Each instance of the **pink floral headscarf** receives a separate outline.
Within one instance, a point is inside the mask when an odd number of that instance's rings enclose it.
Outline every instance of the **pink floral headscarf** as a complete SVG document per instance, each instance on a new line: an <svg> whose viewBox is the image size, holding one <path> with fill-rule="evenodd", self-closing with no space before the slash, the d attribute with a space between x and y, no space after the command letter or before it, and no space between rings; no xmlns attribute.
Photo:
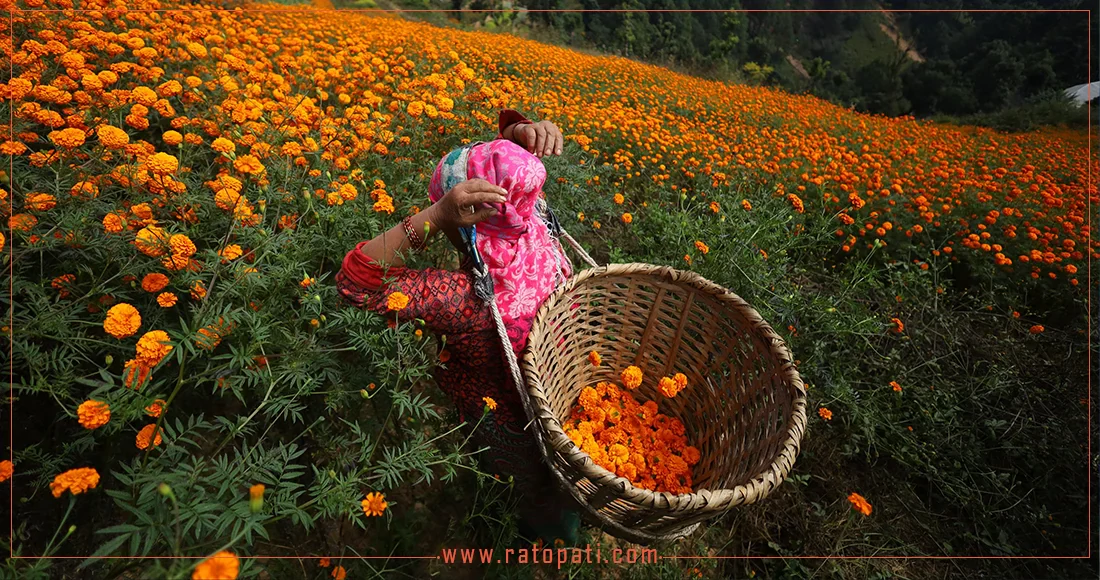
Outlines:
<svg viewBox="0 0 1100 580"><path fill-rule="evenodd" d="M559 242L550 236L546 225L536 212L536 204L541 195L547 172L539 159L511 141L499 139L471 146L466 166L466 179L482 178L507 190L507 201L498 209L499 213L477 225L477 247L491 274L494 285L496 302L513 347L518 355L524 347L537 310L559 282L572 276L572 268ZM434 203L444 196L443 181L444 162L440 161L429 185L430 201Z"/></svg>

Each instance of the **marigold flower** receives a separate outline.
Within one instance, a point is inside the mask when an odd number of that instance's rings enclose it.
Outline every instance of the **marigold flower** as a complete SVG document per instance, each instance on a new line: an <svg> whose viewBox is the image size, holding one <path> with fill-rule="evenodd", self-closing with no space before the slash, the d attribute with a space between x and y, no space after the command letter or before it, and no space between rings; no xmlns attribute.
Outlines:
<svg viewBox="0 0 1100 580"><path fill-rule="evenodd" d="M319 567L327 568L331 566L331 563L329 558L321 558L318 563Z"/></svg>
<svg viewBox="0 0 1100 580"><path fill-rule="evenodd" d="M10 216L8 220L8 225L11 230L16 231L28 231L38 223L37 217L29 214L21 213Z"/></svg>
<svg viewBox="0 0 1100 580"><path fill-rule="evenodd" d="M497 403L493 398L489 397L483 397L483 402L485 403L485 407L490 411L495 411L497 407Z"/></svg>
<svg viewBox="0 0 1100 580"><path fill-rule="evenodd" d="M631 365L626 368L620 375L624 387L628 389L635 389L641 384L643 377L643 372L639 367Z"/></svg>
<svg viewBox="0 0 1100 580"><path fill-rule="evenodd" d="M178 301L178 298L176 294L171 292L165 292L157 295L157 301L158 305L164 308L170 308L176 305Z"/></svg>
<svg viewBox="0 0 1100 580"><path fill-rule="evenodd" d="M166 402L161 399L156 399L155 401L144 409L147 415L158 419L164 412L166 408Z"/></svg>
<svg viewBox="0 0 1100 580"><path fill-rule="evenodd" d="M143 386L152 370L135 358L129 360L125 363L124 382L128 388L137 390Z"/></svg>
<svg viewBox="0 0 1100 580"><path fill-rule="evenodd" d="M238 157L233 164L235 169L239 172L247 174L256 175L264 172L265 168L258 158L250 154L249 154Z"/></svg>
<svg viewBox="0 0 1100 580"><path fill-rule="evenodd" d="M107 424L110 418L110 408L108 404L104 402L95 400L88 400L78 405L77 414L79 423L85 428L90 430L95 429Z"/></svg>
<svg viewBox="0 0 1100 580"><path fill-rule="evenodd" d="M600 366L602 359L601 355L596 351L591 351L588 356L588 361L594 366Z"/></svg>
<svg viewBox="0 0 1100 580"><path fill-rule="evenodd" d="M384 494L373 492L366 495L365 499L361 503L365 515L370 516L381 516L384 512L388 505L388 504L384 499Z"/></svg>
<svg viewBox="0 0 1100 580"><path fill-rule="evenodd" d="M163 274L159 273L151 273L145 275L141 283L142 288L146 291L152 293L157 293L164 289L170 282L169 278Z"/></svg>
<svg viewBox="0 0 1100 580"><path fill-rule="evenodd" d="M118 339L122 339L131 336L136 333L141 324L141 319L140 314L136 308L127 303L121 303L114 306L108 311L107 316L104 322L104 329L110 334Z"/></svg>
<svg viewBox="0 0 1100 580"><path fill-rule="evenodd" d="M1029 331L1032 334L1039 334L1044 332L1046 328L1042 325L1038 325L1038 324L1032 326Z"/></svg>
<svg viewBox="0 0 1100 580"><path fill-rule="evenodd" d="M159 446L162 442L161 431L157 429L155 424L148 424L137 434L135 444L139 450L144 450L151 446Z"/></svg>
<svg viewBox="0 0 1100 580"><path fill-rule="evenodd" d="M855 510L861 513L865 516L871 515L872 511L872 506L864 497L857 493L853 493L848 496L848 500L852 505Z"/></svg>
<svg viewBox="0 0 1100 580"><path fill-rule="evenodd" d="M149 171L155 175L166 175L176 172L179 166L178 160L175 156L165 153L157 153L146 159L145 164Z"/></svg>
<svg viewBox="0 0 1100 580"><path fill-rule="evenodd" d="M902 391L902 387L895 381L890 381L889 384L895 392L900 392Z"/></svg>
<svg viewBox="0 0 1100 580"><path fill-rule="evenodd" d="M173 146L177 146L183 142L183 135L178 132L173 130L169 130L162 135L162 139L166 145Z"/></svg>
<svg viewBox="0 0 1100 580"><path fill-rule="evenodd" d="M9 460L0 461L0 482L6 481L12 477L14 471L14 467L13 463Z"/></svg>
<svg viewBox="0 0 1100 580"><path fill-rule="evenodd" d="M905 327L901 320L895 317L890 319L891 323L893 323L895 327L891 330L898 334L903 333Z"/></svg>
<svg viewBox="0 0 1100 580"><path fill-rule="evenodd" d="M341 566L337 565L337 566L333 568L331 575L335 580L345 580L346 576L346 570Z"/></svg>
<svg viewBox="0 0 1100 580"><path fill-rule="evenodd" d="M249 489L250 497L250 508L252 512L257 513L262 509L264 492L266 487L262 484L255 484Z"/></svg>
<svg viewBox="0 0 1100 580"><path fill-rule="evenodd" d="M679 390L675 381L671 378L667 377L662 377L659 381L658 385L659 389L666 397L671 398L675 397Z"/></svg>
<svg viewBox="0 0 1100 580"><path fill-rule="evenodd" d="M168 237L166 233L162 228L152 225L144 227L138 232L134 243L138 250L144 254L151 257L162 257L168 250Z"/></svg>
<svg viewBox="0 0 1100 580"><path fill-rule="evenodd" d="M231 244L218 251L218 255L223 258L222 262L225 263L239 258L243 253L242 247L236 244Z"/></svg>
<svg viewBox="0 0 1100 580"><path fill-rule="evenodd" d="M620 205L624 203L625 199L623 195L620 193L616 193L613 198L613 202Z"/></svg>
<svg viewBox="0 0 1100 580"><path fill-rule="evenodd" d="M825 407L820 407L818 410L818 414L823 420L828 421L832 419L833 415L832 411Z"/></svg>
<svg viewBox="0 0 1100 580"><path fill-rule="evenodd" d="M211 148L220 153L226 154L235 152L236 145L231 141L220 136L211 143Z"/></svg>
<svg viewBox="0 0 1100 580"><path fill-rule="evenodd" d="M378 196L380 197L373 205L373 210L380 213L384 212L391 215L395 210L392 198L388 195L383 194Z"/></svg>
<svg viewBox="0 0 1100 580"><path fill-rule="evenodd" d="M387 298L387 308L391 311L399 311L405 309L410 301L409 297L401 292L393 292Z"/></svg>
<svg viewBox="0 0 1100 580"><path fill-rule="evenodd" d="M169 344L170 338L166 332L159 330L155 330L146 333L140 338L137 344L137 360L141 363L151 368L156 366L174 348Z"/></svg>
<svg viewBox="0 0 1100 580"><path fill-rule="evenodd" d="M198 564L192 574L192 580L236 580L239 574L240 565L239 558L231 552L227 551L220 551Z"/></svg>
<svg viewBox="0 0 1100 580"><path fill-rule="evenodd" d="M56 198L52 195L45 193L32 193L25 198L25 206L29 209L35 211L47 211L54 208L56 205Z"/></svg>
<svg viewBox="0 0 1100 580"><path fill-rule="evenodd" d="M201 300L205 298L207 291L201 280L194 282L191 288L191 292L190 292L192 299L197 300Z"/></svg>
<svg viewBox="0 0 1100 580"><path fill-rule="evenodd" d="M173 234L169 240L168 243L174 256L188 258L192 256L196 253L197 249L189 237L183 234Z"/></svg>
<svg viewBox="0 0 1100 580"><path fill-rule="evenodd" d="M97 471L93 468L77 468L62 473L56 476L50 486L51 492L55 498L59 498L65 491L69 491L74 495L80 494L90 489L97 487L100 477Z"/></svg>
<svg viewBox="0 0 1100 580"><path fill-rule="evenodd" d="M48 135L49 140L57 146L69 149L73 149L79 147L85 143L85 131L74 128L67 128L57 131L51 131Z"/></svg>
<svg viewBox="0 0 1100 580"><path fill-rule="evenodd" d="M709 253L709 247L703 242L698 240L694 242L695 248L703 254Z"/></svg>
<svg viewBox="0 0 1100 580"><path fill-rule="evenodd" d="M632 223L632 215L629 213L623 213L621 217L622 222L626 224L628 224Z"/></svg>

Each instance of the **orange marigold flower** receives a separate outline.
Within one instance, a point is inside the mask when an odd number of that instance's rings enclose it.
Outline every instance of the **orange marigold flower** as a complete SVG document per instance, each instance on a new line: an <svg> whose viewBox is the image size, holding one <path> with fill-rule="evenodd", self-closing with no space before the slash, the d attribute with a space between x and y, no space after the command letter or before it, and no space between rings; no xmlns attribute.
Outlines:
<svg viewBox="0 0 1100 580"><path fill-rule="evenodd" d="M166 275L159 273L151 273L144 276L141 285L144 290L151 293L156 293L161 291L169 284L170 280Z"/></svg>
<svg viewBox="0 0 1100 580"><path fill-rule="evenodd" d="M620 377L623 383L623 386L629 389L634 389L641 385L643 377L642 370L636 366L631 365L624 370L621 374Z"/></svg>
<svg viewBox="0 0 1100 580"><path fill-rule="evenodd" d="M6 481L12 477L14 471L14 467L13 463L9 460L0 461L0 482Z"/></svg>
<svg viewBox="0 0 1100 580"><path fill-rule="evenodd" d="M895 317L889 320L894 324L893 332L900 334L903 332L905 327L901 320Z"/></svg>
<svg viewBox="0 0 1100 580"><path fill-rule="evenodd" d="M711 201L709 205L710 210L714 213L719 213L720 211L720 207L719 203L715 201Z"/></svg>
<svg viewBox="0 0 1100 580"><path fill-rule="evenodd" d="M142 364L137 358L128 360L125 364L124 381L128 389L139 389L143 386L151 372L150 368Z"/></svg>
<svg viewBox="0 0 1100 580"><path fill-rule="evenodd" d="M90 430L95 429L107 424L110 418L110 408L108 404L104 402L95 400L88 400L78 405L77 414L79 423L85 428Z"/></svg>
<svg viewBox="0 0 1100 580"><path fill-rule="evenodd" d="M610 446L608 453L609 458L616 464L623 463L629 460L629 449L624 445L616 443Z"/></svg>
<svg viewBox="0 0 1100 580"><path fill-rule="evenodd" d="M166 402L161 399L156 399L155 401L144 409L147 415L158 419L163 413L166 408Z"/></svg>
<svg viewBox="0 0 1100 580"><path fill-rule="evenodd" d="M614 203L619 205L623 204L625 200L624 196L620 193L616 193L613 198Z"/></svg>
<svg viewBox="0 0 1100 580"><path fill-rule="evenodd" d="M872 511L872 505L861 495L853 492L853 493L849 495L847 499L852 505L855 510L861 513L865 516L871 515Z"/></svg>
<svg viewBox="0 0 1100 580"><path fill-rule="evenodd" d="M233 142L220 136L211 143L211 148L220 153L227 154L235 151L236 146Z"/></svg>
<svg viewBox="0 0 1100 580"><path fill-rule="evenodd" d="M171 292L165 292L157 295L157 302L161 307L166 308L170 308L176 305L178 298L176 294Z"/></svg>
<svg viewBox="0 0 1100 580"><path fill-rule="evenodd" d="M485 403L485 407L490 411L495 411L497 407L497 402L493 398L489 397L483 397L483 402Z"/></svg>
<svg viewBox="0 0 1100 580"><path fill-rule="evenodd" d="M890 381L889 385L890 385L895 392L900 392L902 391L902 387L895 381Z"/></svg>
<svg viewBox="0 0 1100 580"><path fill-rule="evenodd" d="M239 558L231 552L227 551L220 551L198 564L192 574L192 580L236 580L239 574L240 565Z"/></svg>
<svg viewBox="0 0 1100 580"><path fill-rule="evenodd" d="M392 199L389 195L381 194L378 200L373 205L373 210L380 213L384 212L391 215L395 210Z"/></svg>
<svg viewBox="0 0 1100 580"><path fill-rule="evenodd" d="M8 220L9 228L15 231L28 231L38 223L38 219L34 216L29 214L21 213L10 216Z"/></svg>
<svg viewBox="0 0 1100 580"><path fill-rule="evenodd" d="M629 213L623 213L621 217L622 222L626 224L628 224L632 223L632 215Z"/></svg>
<svg viewBox="0 0 1100 580"><path fill-rule="evenodd" d="M258 158L250 154L248 154L237 158L233 164L235 169L242 173L256 175L264 172L265 168Z"/></svg>
<svg viewBox="0 0 1100 580"><path fill-rule="evenodd" d="M197 249L189 237L183 234L173 234L169 240L168 243L174 256L178 256L184 258L189 258L195 254Z"/></svg>
<svg viewBox="0 0 1100 580"><path fill-rule="evenodd" d="M162 135L162 139L166 145L173 146L177 146L183 142L183 135L178 132L173 130L168 130Z"/></svg>
<svg viewBox="0 0 1100 580"><path fill-rule="evenodd" d="M168 335L165 331L155 330L146 333L140 338L137 344L137 360L141 363L151 368L156 366L173 348L170 344L170 339Z"/></svg>
<svg viewBox="0 0 1100 580"><path fill-rule="evenodd" d="M236 244L231 244L218 251L218 255L223 258L223 263L234 260L240 257L243 253L242 247Z"/></svg>
<svg viewBox="0 0 1100 580"><path fill-rule="evenodd" d="M103 218L102 222L104 229L107 233L117 234L122 232L126 226L126 221L121 216L113 212L108 214Z"/></svg>
<svg viewBox="0 0 1100 580"><path fill-rule="evenodd" d="M104 322L104 329L110 334L118 339L129 337L136 333L141 324L141 319L140 314L136 308L127 303L121 303L114 306L108 311L107 316Z"/></svg>
<svg viewBox="0 0 1100 580"><path fill-rule="evenodd" d="M594 366L598 366L602 363L602 358L599 353L595 351L591 351L588 356L588 361Z"/></svg>
<svg viewBox="0 0 1100 580"><path fill-rule="evenodd" d="M825 407L820 407L818 410L818 414L823 420L828 421L832 419L833 415L832 411Z"/></svg>
<svg viewBox="0 0 1100 580"><path fill-rule="evenodd" d="M407 307L409 300L408 296L400 292L394 292L387 297L387 308L391 311L400 311Z"/></svg>
<svg viewBox="0 0 1100 580"><path fill-rule="evenodd" d="M678 389L675 381L669 377L662 377L659 381L659 389L666 397L671 398L675 397L679 389Z"/></svg>
<svg viewBox="0 0 1100 580"><path fill-rule="evenodd" d="M76 128L68 128L57 131L51 131L48 135L49 140L54 144L59 147L71 149L78 147L84 144L86 135L84 131Z"/></svg>
<svg viewBox="0 0 1100 580"><path fill-rule="evenodd" d="M1046 328L1042 325L1038 325L1038 324L1032 326L1029 331L1032 334L1039 334L1044 332Z"/></svg>
<svg viewBox="0 0 1100 580"><path fill-rule="evenodd" d="M191 288L191 292L190 292L192 299L197 300L201 300L205 298L207 291L202 281L200 280L194 282Z"/></svg>
<svg viewBox="0 0 1100 580"><path fill-rule="evenodd" d="M742 208L746 211L750 211L752 208L752 206L748 199L743 199L741 203Z"/></svg>
<svg viewBox="0 0 1100 580"><path fill-rule="evenodd" d="M316 280L306 275L303 279L299 284L302 289L307 288L313 284L314 284Z"/></svg>
<svg viewBox="0 0 1100 580"><path fill-rule="evenodd" d="M97 487L100 477L97 471L93 468L77 468L62 473L56 476L50 486L51 491L54 497L58 498L66 491L70 491L74 496L93 488Z"/></svg>
<svg viewBox="0 0 1100 580"><path fill-rule="evenodd" d="M56 198L52 195L45 193L32 193L25 198L25 206L29 209L35 211L48 211L56 206Z"/></svg>
<svg viewBox="0 0 1100 580"><path fill-rule="evenodd" d="M138 232L134 243L138 250L144 254L151 257L162 257L168 250L168 237L166 233L161 227L150 225L143 228Z"/></svg>
<svg viewBox="0 0 1100 580"><path fill-rule="evenodd" d="M109 125L105 125L97 128L97 134L101 143L109 149L124 149L129 143L129 136L125 130Z"/></svg>
<svg viewBox="0 0 1100 580"><path fill-rule="evenodd" d="M384 512L388 505L384 498L384 494L373 492L366 495L365 499L361 503L365 515L370 516L381 516Z"/></svg>
<svg viewBox="0 0 1100 580"><path fill-rule="evenodd" d="M149 171L155 175L167 175L175 172L179 168L179 163L176 157L166 153L157 153L146 159L145 164Z"/></svg>
<svg viewBox="0 0 1100 580"><path fill-rule="evenodd" d="M318 564L320 567L327 568L331 566L331 563L329 558L321 558Z"/></svg>
<svg viewBox="0 0 1100 580"><path fill-rule="evenodd" d="M694 242L696 249L705 255L709 252L709 247L703 242L698 240Z"/></svg>
<svg viewBox="0 0 1100 580"><path fill-rule="evenodd" d="M337 566L333 568L331 575L335 580L345 580L346 576L346 570L341 566L337 565Z"/></svg>
<svg viewBox="0 0 1100 580"><path fill-rule="evenodd" d="M135 444L139 450L145 450L151 445L155 447L162 443L161 431L157 429L155 424L148 424L140 431L136 437Z"/></svg>

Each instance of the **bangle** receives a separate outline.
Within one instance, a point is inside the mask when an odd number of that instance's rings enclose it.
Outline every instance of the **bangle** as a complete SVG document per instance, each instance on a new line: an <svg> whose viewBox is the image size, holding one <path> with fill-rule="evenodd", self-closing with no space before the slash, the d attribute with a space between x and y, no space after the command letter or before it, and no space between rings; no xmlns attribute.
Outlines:
<svg viewBox="0 0 1100 580"><path fill-rule="evenodd" d="M408 239L409 240L414 251L421 251L425 246L425 241L416 232L411 223L411 216L406 216L402 221L403 228Z"/></svg>

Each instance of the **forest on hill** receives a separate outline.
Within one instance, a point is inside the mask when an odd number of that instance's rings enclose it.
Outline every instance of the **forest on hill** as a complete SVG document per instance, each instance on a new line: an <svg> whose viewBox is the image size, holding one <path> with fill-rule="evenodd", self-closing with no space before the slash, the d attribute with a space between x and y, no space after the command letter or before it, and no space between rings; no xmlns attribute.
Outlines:
<svg viewBox="0 0 1100 580"><path fill-rule="evenodd" d="M1088 37L1098 37L1098 19L1082 11L1098 8L1085 0L517 0L396 0L404 8L454 10L447 16L415 13L414 18L502 31L551 43L606 52L666 66L703 77L780 87L794 93L809 93L861 112L956 120L1010 130L1026 130L1036 125L1059 124L1085 126L1088 111L1063 97L1064 89L1098 78L1099 60L1094 59L1089 70ZM350 6L373 7L390 0L361 0ZM671 12L633 12L629 10L667 10Z"/></svg>

